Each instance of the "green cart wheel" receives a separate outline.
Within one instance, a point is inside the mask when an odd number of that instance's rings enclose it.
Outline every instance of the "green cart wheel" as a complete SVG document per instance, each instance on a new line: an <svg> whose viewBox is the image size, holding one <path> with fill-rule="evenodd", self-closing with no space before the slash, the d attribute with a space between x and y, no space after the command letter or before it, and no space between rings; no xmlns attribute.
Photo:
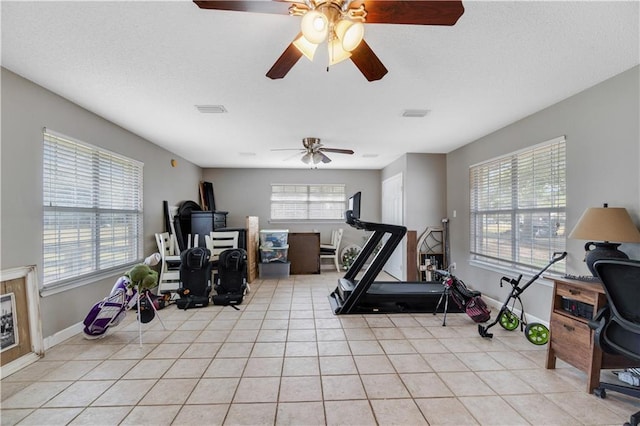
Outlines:
<svg viewBox="0 0 640 426"><path fill-rule="evenodd" d="M499 318L499 322L501 326L505 329L509 331L513 331L518 327L520 322L517 316L510 311L507 311L502 312Z"/></svg>
<svg viewBox="0 0 640 426"><path fill-rule="evenodd" d="M531 323L526 326L525 331L525 335L527 339L532 343L536 345L545 345L549 340L549 329L545 325L538 323Z"/></svg>

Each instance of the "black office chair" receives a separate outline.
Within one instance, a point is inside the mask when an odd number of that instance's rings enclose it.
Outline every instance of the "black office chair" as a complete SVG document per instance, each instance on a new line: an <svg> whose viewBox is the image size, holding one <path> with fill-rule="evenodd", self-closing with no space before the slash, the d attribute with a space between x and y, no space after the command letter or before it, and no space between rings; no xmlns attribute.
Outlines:
<svg viewBox="0 0 640 426"><path fill-rule="evenodd" d="M637 361L640 366L640 261L609 259L595 262L594 267L602 282L608 301L608 305L599 311L594 319L588 325L595 330L594 341L604 352L622 355L632 361ZM605 399L607 389L640 398L640 387L601 382L593 393ZM637 426L640 422L640 411L630 416L630 422L624 425Z"/></svg>

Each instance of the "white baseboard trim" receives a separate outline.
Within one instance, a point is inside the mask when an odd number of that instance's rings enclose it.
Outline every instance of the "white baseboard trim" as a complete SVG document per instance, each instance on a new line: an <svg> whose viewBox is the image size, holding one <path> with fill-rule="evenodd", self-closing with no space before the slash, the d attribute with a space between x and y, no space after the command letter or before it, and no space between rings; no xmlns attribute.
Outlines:
<svg viewBox="0 0 640 426"><path fill-rule="evenodd" d="M40 359L40 355L32 352L2 366L0 370L0 378L4 379L14 373Z"/></svg>
<svg viewBox="0 0 640 426"><path fill-rule="evenodd" d="M81 323L77 323L53 335L43 339L43 345L45 357L46 357L46 351L58 344L82 332L84 325ZM41 355L32 352L2 366L0 370L0 378L3 379L17 372L23 368L35 362L41 358Z"/></svg>
<svg viewBox="0 0 640 426"><path fill-rule="evenodd" d="M73 325L54 334L54 335L46 337L44 340L44 345L45 351L66 340L82 332L84 326L82 322ZM46 351L45 354L46 357Z"/></svg>
<svg viewBox="0 0 640 426"><path fill-rule="evenodd" d="M492 315L491 321L494 321L500 309L503 305L505 301L498 301L489 297L482 295L482 299L492 308L491 317ZM525 312L525 317L527 324L534 323L539 323L543 324L547 327L549 327L549 321L541 319ZM521 313L521 309L514 306L513 312L519 317Z"/></svg>
<svg viewBox="0 0 640 426"><path fill-rule="evenodd" d="M66 340L73 337L78 334L81 333L84 326L82 322L79 322L51 336L44 338L44 347L45 351ZM492 320L494 320L497 314L504 303L504 301L499 301L484 295L481 297L492 309ZM541 323L548 327L550 322L541 319L525 312L527 323L532 323L536 322ZM514 312L519 316L521 314L521 310L517 308L514 308ZM5 368L8 368L10 364L3 366L2 371L4 377Z"/></svg>

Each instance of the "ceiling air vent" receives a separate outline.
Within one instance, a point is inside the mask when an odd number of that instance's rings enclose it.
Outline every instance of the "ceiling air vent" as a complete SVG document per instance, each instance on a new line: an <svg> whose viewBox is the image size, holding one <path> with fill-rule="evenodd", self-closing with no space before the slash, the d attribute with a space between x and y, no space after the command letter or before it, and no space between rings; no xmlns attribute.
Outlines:
<svg viewBox="0 0 640 426"><path fill-rule="evenodd" d="M402 116L405 117L416 118L425 117L429 112L429 110L423 109L407 109L402 112Z"/></svg>
<svg viewBox="0 0 640 426"><path fill-rule="evenodd" d="M201 113L226 113L228 112L224 106L222 105L196 105L197 110Z"/></svg>

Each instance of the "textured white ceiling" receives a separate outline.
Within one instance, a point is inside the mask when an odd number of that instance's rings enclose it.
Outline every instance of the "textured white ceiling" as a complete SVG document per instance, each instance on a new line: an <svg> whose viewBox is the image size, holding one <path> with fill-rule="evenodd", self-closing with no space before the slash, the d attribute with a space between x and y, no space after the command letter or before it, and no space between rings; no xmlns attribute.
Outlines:
<svg viewBox="0 0 640 426"><path fill-rule="evenodd" d="M289 152L271 152L272 148L299 148L304 136L320 137L327 147L354 149L354 156L331 154L332 162L319 168L379 169L407 152L446 153L639 64L639 2L592 2L464 1L465 12L454 27L366 24L365 39L390 72L379 82L368 82L349 60L326 70L326 56L319 52L313 64L303 57L283 80L270 80L264 75L299 30L299 17L203 10L188 0L162 2L140 1L93 2L2 2L2 66L203 167L249 167L308 168ZM228 114L200 114L194 105L225 105ZM429 109L425 118L402 118L404 109Z"/></svg>

